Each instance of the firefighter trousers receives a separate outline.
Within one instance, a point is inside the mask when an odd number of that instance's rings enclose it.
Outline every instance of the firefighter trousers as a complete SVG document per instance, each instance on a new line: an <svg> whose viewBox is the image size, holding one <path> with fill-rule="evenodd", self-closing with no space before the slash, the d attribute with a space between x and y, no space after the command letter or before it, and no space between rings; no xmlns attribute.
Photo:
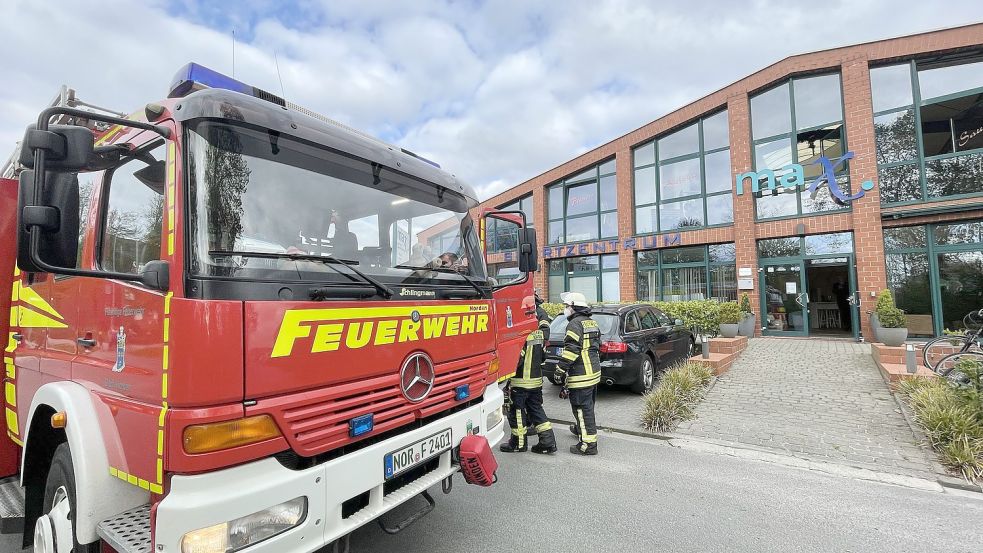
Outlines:
<svg viewBox="0 0 983 553"><path fill-rule="evenodd" d="M585 388L577 388L569 390L569 398L575 422L575 429L579 439L578 446L589 446L596 447L597 437L595 414L595 405L597 385Z"/></svg>
<svg viewBox="0 0 983 553"><path fill-rule="evenodd" d="M533 388L521 388L511 387L511 404L507 414L511 429L511 445L520 449L527 446L526 435L528 426L534 427L534 431L542 437L547 432L552 436L552 426L547 417L543 404L543 393L541 387Z"/></svg>

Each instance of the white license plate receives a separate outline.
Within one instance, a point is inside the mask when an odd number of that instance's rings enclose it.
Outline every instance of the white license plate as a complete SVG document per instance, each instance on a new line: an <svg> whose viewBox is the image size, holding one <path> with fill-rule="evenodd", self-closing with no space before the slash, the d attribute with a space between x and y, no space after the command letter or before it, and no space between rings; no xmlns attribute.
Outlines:
<svg viewBox="0 0 983 553"><path fill-rule="evenodd" d="M385 478L389 479L447 450L452 448L452 438L451 429L446 429L386 455L384 459L384 466Z"/></svg>

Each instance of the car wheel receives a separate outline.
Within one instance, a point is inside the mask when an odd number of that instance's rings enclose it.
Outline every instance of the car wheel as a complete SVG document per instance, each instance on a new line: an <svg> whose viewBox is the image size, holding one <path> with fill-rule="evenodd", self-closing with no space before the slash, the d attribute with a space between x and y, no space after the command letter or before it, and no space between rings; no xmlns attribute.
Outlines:
<svg viewBox="0 0 983 553"><path fill-rule="evenodd" d="M688 345L687 353L686 358L687 360L695 355L695 340L691 338Z"/></svg>
<svg viewBox="0 0 983 553"><path fill-rule="evenodd" d="M632 391L639 394L643 394L651 390L654 384L655 378L655 367L651 358L646 355L642 360L639 367L639 371L636 380L631 387Z"/></svg>
<svg viewBox="0 0 983 553"><path fill-rule="evenodd" d="M101 544L95 543L82 545L77 542L75 523L77 504L74 470L68 443L62 443L55 451L47 477L44 493L43 514L35 523L34 536L34 551L62 551L71 550L78 553L99 553Z"/></svg>

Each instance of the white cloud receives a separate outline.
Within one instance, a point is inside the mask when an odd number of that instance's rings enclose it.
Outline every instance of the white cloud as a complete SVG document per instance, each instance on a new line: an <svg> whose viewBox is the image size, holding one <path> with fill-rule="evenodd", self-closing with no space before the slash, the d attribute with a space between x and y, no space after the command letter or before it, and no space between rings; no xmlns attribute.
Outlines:
<svg viewBox="0 0 983 553"><path fill-rule="evenodd" d="M62 83L71 85L88 101L128 112L164 95L173 71L192 59L226 73L232 70L231 28L236 28L235 77L276 93L282 87L289 99L434 159L475 186L482 198L499 192L788 55L981 20L983 4L953 3L943 10L923 2L876 0L805 5L775 1L733 2L531 2L516 0L488 2L390 2L359 0L302 0L291 5L259 2L204 4L189 0L171 3L71 1L48 3L13 0L0 5L0 55L6 84L0 92L0 144L12 145ZM277 76L272 53L276 51L281 75Z"/></svg>

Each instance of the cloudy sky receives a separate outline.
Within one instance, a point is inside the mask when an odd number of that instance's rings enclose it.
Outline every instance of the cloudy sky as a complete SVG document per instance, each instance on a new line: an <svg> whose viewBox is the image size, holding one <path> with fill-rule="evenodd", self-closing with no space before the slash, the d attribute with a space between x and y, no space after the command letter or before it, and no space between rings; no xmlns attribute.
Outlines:
<svg viewBox="0 0 983 553"><path fill-rule="evenodd" d="M0 89L0 145L8 149L64 82L76 89L83 100L128 112L165 95L172 75L184 62L195 61L226 73L233 73L233 30L235 34L235 77L275 93L281 90L273 54L279 64L283 93L290 100L433 159L473 184L484 199L791 54L983 21L983 3L972 1L862 0L797 3L778 1L651 1L635 0L538 2L529 0L471 1L273 0L81 1L3 0L0 10L0 55L4 84Z"/></svg>

